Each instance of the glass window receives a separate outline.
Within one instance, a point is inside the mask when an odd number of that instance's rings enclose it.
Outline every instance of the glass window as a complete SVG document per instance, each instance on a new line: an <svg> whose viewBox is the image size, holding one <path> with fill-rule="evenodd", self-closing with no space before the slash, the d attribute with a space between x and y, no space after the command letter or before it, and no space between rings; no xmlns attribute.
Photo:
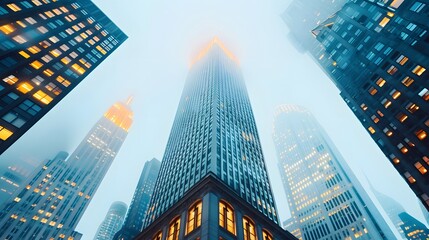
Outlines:
<svg viewBox="0 0 429 240"><path fill-rule="evenodd" d="M153 238L153 240L162 240L162 232L161 231L157 233Z"/></svg>
<svg viewBox="0 0 429 240"><path fill-rule="evenodd" d="M199 201L191 207L188 211L187 234L191 232L200 226L201 226L201 222L202 206L202 201Z"/></svg>
<svg viewBox="0 0 429 240"><path fill-rule="evenodd" d="M234 210L226 203L222 201L220 201L219 204L219 225L224 228L228 231L234 234L235 234L235 227Z"/></svg>
<svg viewBox="0 0 429 240"><path fill-rule="evenodd" d="M180 217L179 217L176 219L170 224L169 229L167 240L177 240L179 239L180 227Z"/></svg>
<svg viewBox="0 0 429 240"><path fill-rule="evenodd" d="M2 126L0 126L0 139L4 141L8 139L13 133L13 132L7 129Z"/></svg>
<svg viewBox="0 0 429 240"><path fill-rule="evenodd" d="M263 230L263 240L273 240L273 238L271 234L266 230Z"/></svg>
<svg viewBox="0 0 429 240"><path fill-rule="evenodd" d="M255 226L254 224L249 218L245 217L243 219L243 226L244 236L244 240L255 240L257 239L256 234Z"/></svg>

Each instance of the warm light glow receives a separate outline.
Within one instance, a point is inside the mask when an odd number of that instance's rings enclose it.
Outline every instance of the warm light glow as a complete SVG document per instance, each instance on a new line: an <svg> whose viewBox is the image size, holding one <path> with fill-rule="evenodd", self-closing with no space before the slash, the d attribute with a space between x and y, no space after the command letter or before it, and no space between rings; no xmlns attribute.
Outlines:
<svg viewBox="0 0 429 240"><path fill-rule="evenodd" d="M18 88L16 89L19 91L25 94L32 90L33 88L33 86L29 83L25 82L21 84L20 84Z"/></svg>
<svg viewBox="0 0 429 240"><path fill-rule="evenodd" d="M133 113L128 107L128 105L125 105L119 102L115 104L104 114L104 118L105 117L111 121L116 125L126 131L128 131L133 121Z"/></svg>
<svg viewBox="0 0 429 240"><path fill-rule="evenodd" d="M192 60L191 66L204 57L211 49L214 45L216 45L220 47L223 51L229 58L237 63L238 63L238 59L231 53L217 37L215 37L206 48L203 49L193 61Z"/></svg>

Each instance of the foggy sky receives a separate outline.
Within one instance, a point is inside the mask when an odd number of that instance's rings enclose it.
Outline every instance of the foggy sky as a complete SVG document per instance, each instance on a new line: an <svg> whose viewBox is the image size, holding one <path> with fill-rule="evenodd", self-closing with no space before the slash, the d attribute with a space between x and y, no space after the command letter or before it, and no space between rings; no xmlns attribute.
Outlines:
<svg viewBox="0 0 429 240"><path fill-rule="evenodd" d="M113 201L123 201L129 205L144 163L154 157L162 159L163 154L190 64L197 55L216 35L239 60L251 101L281 221L290 216L278 169L272 135L273 113L276 106L287 103L303 105L312 112L330 136L365 188L369 189L365 175L377 189L399 201L409 213L419 219L423 219L415 196L376 145L340 97L336 87L310 58L297 52L287 38L287 27L279 16L288 6L287 0L234 0L193 0L171 1L164 0L152 1L132 0L124 2L95 0L97 4L130 38L110 56L38 123L0 157L0 168L11 162L23 161L36 166L41 160L54 157L59 150L72 152L92 126L115 101L125 99L130 95L134 96L132 107L135 114L134 123L125 142L80 222L76 231L83 233L83 239L92 239Z"/></svg>

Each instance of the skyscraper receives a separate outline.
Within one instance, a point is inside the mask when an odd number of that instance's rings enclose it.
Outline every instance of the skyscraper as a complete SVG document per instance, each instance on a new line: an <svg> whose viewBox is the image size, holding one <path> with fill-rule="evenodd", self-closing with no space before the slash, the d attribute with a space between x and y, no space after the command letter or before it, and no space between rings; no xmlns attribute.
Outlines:
<svg viewBox="0 0 429 240"><path fill-rule="evenodd" d="M132 122L133 113L126 104L115 103L94 126L67 160L67 153L61 151L54 159L44 161L40 167L33 174L23 188L15 193L10 200L0 208L0 239L47 239L54 238L77 239L81 237L74 230L124 141Z"/></svg>
<svg viewBox="0 0 429 240"><path fill-rule="evenodd" d="M348 0L293 0L289 5L282 15L282 18L288 27L289 29L289 39L300 52L312 52L318 45L317 40L312 37L311 32L315 26L319 24L341 8Z"/></svg>
<svg viewBox="0 0 429 240"><path fill-rule="evenodd" d="M247 92L237 59L218 39L214 39L197 57L190 70L173 125L150 204L148 214L145 220L145 228L137 239L193 239L207 240L212 239L296 239L278 226L277 212L274 202L253 114Z"/></svg>
<svg viewBox="0 0 429 240"><path fill-rule="evenodd" d="M406 237L404 233L402 228L403 222L399 216L400 213L405 212L405 210L402 206L402 205L392 198L372 188L372 190L383 208L393 223L397 230L404 239L406 239Z"/></svg>
<svg viewBox="0 0 429 240"><path fill-rule="evenodd" d="M348 3L332 17L323 22L313 30L313 34L320 43L320 51L313 56L339 89L344 100L399 173L423 203L429 210L429 174L427 174L429 166L429 92L427 82L429 74L426 70L429 66L429 22L426 14L429 9L428 2L412 0L408 1L398 0L381 1L357 0Z"/></svg>
<svg viewBox="0 0 429 240"><path fill-rule="evenodd" d="M11 197L11 195L15 193L18 189L22 188L22 184L25 184L26 179L28 178L31 173L31 171L19 166L17 163L17 165L13 164L8 166L0 174L0 206Z"/></svg>
<svg viewBox="0 0 429 240"><path fill-rule="evenodd" d="M128 37L90 0L73 0L51 1L33 0L35 1L8 1L0 3L0 154L2 153L51 109L74 88Z"/></svg>
<svg viewBox="0 0 429 240"><path fill-rule="evenodd" d="M273 137L278 155L278 165L289 204L290 211L295 224L299 226L303 240L342 239L396 239L389 227L374 205L371 200L329 138L317 121L306 109L293 105L282 105L276 109Z"/></svg>
<svg viewBox="0 0 429 240"><path fill-rule="evenodd" d="M146 215L157 177L160 169L161 162L155 158L145 163L145 164L138 183L134 193L132 201L127 213L126 219L120 231L116 233L114 239L123 240L130 240L135 238L141 231L143 226L143 222Z"/></svg>
<svg viewBox="0 0 429 240"><path fill-rule="evenodd" d="M401 226L406 236L406 239L412 240L429 239L429 229L422 223L407 213L403 212L399 214L400 219L403 221L403 225Z"/></svg>
<svg viewBox="0 0 429 240"><path fill-rule="evenodd" d="M113 203L112 204L105 218L97 230L94 240L112 240L115 234L121 227L124 221L125 215L127 211L127 205L122 202L118 201Z"/></svg>

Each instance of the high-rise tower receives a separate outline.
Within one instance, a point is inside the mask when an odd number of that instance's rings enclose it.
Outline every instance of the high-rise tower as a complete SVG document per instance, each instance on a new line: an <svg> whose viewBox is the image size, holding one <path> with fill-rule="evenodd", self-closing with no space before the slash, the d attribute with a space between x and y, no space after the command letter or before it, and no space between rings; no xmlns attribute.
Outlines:
<svg viewBox="0 0 429 240"><path fill-rule="evenodd" d="M396 238L371 200L329 138L313 116L304 108L293 105L282 105L276 111L273 137L278 155L278 165L289 204L290 209L295 225L299 226L300 232L304 240L346 239L384 239L388 240Z"/></svg>
<svg viewBox="0 0 429 240"><path fill-rule="evenodd" d="M71 91L122 43L126 40L127 36L90 0L72 0L50 1L36 0L32 1L7 1L0 3L0 154L2 153Z"/></svg>
<svg viewBox="0 0 429 240"><path fill-rule="evenodd" d="M129 129L132 123L133 114L128 105L117 102L111 107L89 132L70 157L66 160L68 154L64 152L59 153L54 159L44 161L39 169L35 171L21 190L16 192L9 201L0 208L0 239L38 239L79 238L80 234L76 234L74 230L88 205L118 152L127 135Z"/></svg>
<svg viewBox="0 0 429 240"><path fill-rule="evenodd" d="M114 239L121 240L130 240L135 238L141 231L143 226L143 222L146 215L155 184L160 169L161 163L158 159L153 158L153 159L145 163L144 167L142 172L137 186L134 193L132 201L127 213L126 219L120 231L116 233Z"/></svg>
<svg viewBox="0 0 429 240"><path fill-rule="evenodd" d="M145 228L139 239L167 239L171 240L190 239L294 239L294 237L279 227L277 214L253 114L242 75L240 71L237 58L218 40L214 39L210 44L197 58L191 67L175 118L145 222Z"/></svg>
<svg viewBox="0 0 429 240"><path fill-rule="evenodd" d="M428 210L429 208L429 87L427 83L429 76L429 22L427 14L429 10L429 2L412 0L407 1L399 0L380 1L360 0L355 0L348 3L332 17L323 22L313 30L313 34L320 43L320 51L314 54L314 58L329 76L341 92L342 97L379 147Z"/></svg>
<svg viewBox="0 0 429 240"><path fill-rule="evenodd" d="M114 235L121 227L123 223L127 209L127 205L124 203L119 201L112 203L112 204L108 211L105 218L97 230L96 234L95 235L94 240L112 240L114 236Z"/></svg>

